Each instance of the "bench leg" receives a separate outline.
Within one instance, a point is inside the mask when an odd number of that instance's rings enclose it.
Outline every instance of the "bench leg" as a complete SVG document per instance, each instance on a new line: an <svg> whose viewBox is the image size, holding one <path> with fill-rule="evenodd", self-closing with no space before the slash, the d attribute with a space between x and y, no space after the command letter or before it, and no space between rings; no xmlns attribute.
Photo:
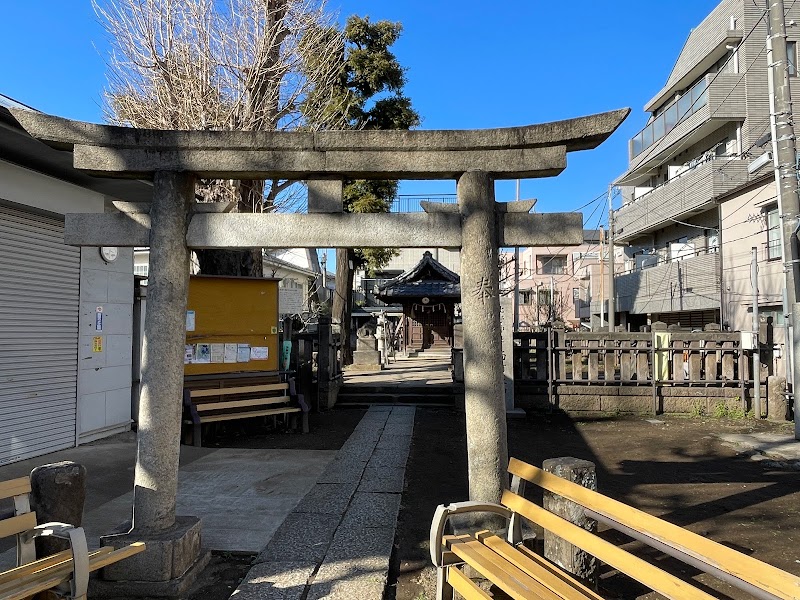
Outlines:
<svg viewBox="0 0 800 600"><path fill-rule="evenodd" d="M436 600L453 600L454 595L454 591L451 585L447 581L447 567L437 567L437 581Z"/></svg>
<svg viewBox="0 0 800 600"><path fill-rule="evenodd" d="M193 423L193 446L197 447L201 447L201 430L202 426L201 423Z"/></svg>

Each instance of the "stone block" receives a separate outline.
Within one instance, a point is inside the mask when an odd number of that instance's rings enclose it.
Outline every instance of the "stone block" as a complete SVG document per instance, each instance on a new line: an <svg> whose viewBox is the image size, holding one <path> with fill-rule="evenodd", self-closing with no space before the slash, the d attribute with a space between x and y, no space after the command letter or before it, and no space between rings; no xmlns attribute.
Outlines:
<svg viewBox="0 0 800 600"><path fill-rule="evenodd" d="M343 522L339 528L325 556L325 563L340 562L345 562L353 568L365 570L388 570L389 562L393 547L395 531L394 526L386 527L363 527L359 524L354 522Z"/></svg>
<svg viewBox="0 0 800 600"><path fill-rule="evenodd" d="M558 394L558 407L563 410L568 411L588 411L599 412L602 408L599 394L584 394L568 395Z"/></svg>
<svg viewBox="0 0 800 600"><path fill-rule="evenodd" d="M70 461L65 461L35 467L30 473L31 493L31 509L35 511L38 523L59 522L81 527L86 493L86 469L83 465ZM69 541L53 537L36 538L35 544L38 559L69 549Z"/></svg>
<svg viewBox="0 0 800 600"><path fill-rule="evenodd" d="M360 481L367 463L366 459L362 461L341 459L337 457L326 467L325 472L318 477L317 483L351 483Z"/></svg>
<svg viewBox="0 0 800 600"><path fill-rule="evenodd" d="M411 435L403 435L405 434L396 435L384 432L377 444L376 448L389 450L397 452L406 452L410 449L412 437Z"/></svg>
<svg viewBox="0 0 800 600"><path fill-rule="evenodd" d="M180 577L164 581L143 581L131 580L109 581L97 578L90 578L88 597L115 600L122 598L187 598L189 591L208 564L211 557L211 552L203 552L187 572Z"/></svg>
<svg viewBox="0 0 800 600"><path fill-rule="evenodd" d="M593 582L598 574L597 561L593 556L567 542L550 531L544 530L544 554L546 558L580 579ZM592 462L571 457L563 457L544 460L543 470L592 490L597 491L596 467ZM583 507L563 497L544 490L543 508L588 531L597 533L597 522L587 517Z"/></svg>
<svg viewBox="0 0 800 600"><path fill-rule="evenodd" d="M369 349L359 349L353 352L353 361L352 365L355 367L359 367L367 365L377 365L381 367L380 354L377 350Z"/></svg>
<svg viewBox="0 0 800 600"><path fill-rule="evenodd" d="M327 563L323 564L315 576L307 597L308 600L354 600L383 600L387 579L388 560L386 567L376 564L374 568L358 568L346 563L338 562Z"/></svg>
<svg viewBox="0 0 800 600"><path fill-rule="evenodd" d="M767 419L777 421L785 421L788 417L788 408L786 396L783 395L786 387L786 382L785 378L776 376L770 376L767 380Z"/></svg>
<svg viewBox="0 0 800 600"><path fill-rule="evenodd" d="M164 582L181 578L197 561L201 555L201 521L198 517L184 516L176 518L176 523L171 529L157 533L141 533L137 531L101 536L101 545L108 545L118 548L140 541L146 543L146 551L104 568L103 579L111 581L121 581ZM126 523L122 528L128 528Z"/></svg>
<svg viewBox="0 0 800 600"><path fill-rule="evenodd" d="M641 395L638 396L601 397L601 411L606 412L646 413L652 413L653 407L653 400L652 395Z"/></svg>
<svg viewBox="0 0 800 600"><path fill-rule="evenodd" d="M408 450L402 451L386 448L376 448L372 454L367 464L367 469L374 468L405 468L408 457Z"/></svg>

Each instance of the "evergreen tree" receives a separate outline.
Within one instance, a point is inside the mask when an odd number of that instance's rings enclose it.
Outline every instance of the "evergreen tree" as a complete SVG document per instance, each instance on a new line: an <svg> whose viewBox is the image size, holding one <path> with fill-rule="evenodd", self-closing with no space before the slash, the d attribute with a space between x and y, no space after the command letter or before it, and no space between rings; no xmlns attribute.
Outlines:
<svg viewBox="0 0 800 600"><path fill-rule="evenodd" d="M385 21L371 22L369 17L350 16L344 29L343 61L338 83L332 95L311 92L307 100L308 113L325 115L323 122L337 123L346 122L350 128L360 130L407 130L420 124L420 117L402 91L406 82L404 70L390 48L398 39L402 30L402 24ZM352 350L349 342L352 305L353 270L364 266L370 273L384 266L398 251L392 248L371 248L367 249L336 249L336 292L333 305L333 315L341 324L345 363L351 362ZM345 211L363 213L389 212L398 187L397 181L356 180L345 182L343 198Z"/></svg>

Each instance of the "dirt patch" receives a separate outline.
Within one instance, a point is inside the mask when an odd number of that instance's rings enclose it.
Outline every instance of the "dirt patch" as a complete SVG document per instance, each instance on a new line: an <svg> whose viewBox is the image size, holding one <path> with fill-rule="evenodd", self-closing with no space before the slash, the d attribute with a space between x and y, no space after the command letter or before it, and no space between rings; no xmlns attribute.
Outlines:
<svg viewBox="0 0 800 600"><path fill-rule="evenodd" d="M600 492L800 576L800 487L797 472L790 467L777 469L774 461L752 461L748 455L724 444L713 434L764 431L790 433L791 425L752 421L666 416L650 422L644 417L606 417L571 419L560 414L509 422L509 454L539 466L546 457L572 456L596 462ZM437 504L468 499L464 415L448 409L418 409L398 528L398 547L395 559L396 584L390 588L390 597L399 600L434 599L435 579L428 552L429 521ZM651 597L642 587L607 570L602 573L601 587L605 593L622 598ZM727 593L734 598L746 597L676 563L666 561L655 552L647 556L680 575L694 577L712 594Z"/></svg>

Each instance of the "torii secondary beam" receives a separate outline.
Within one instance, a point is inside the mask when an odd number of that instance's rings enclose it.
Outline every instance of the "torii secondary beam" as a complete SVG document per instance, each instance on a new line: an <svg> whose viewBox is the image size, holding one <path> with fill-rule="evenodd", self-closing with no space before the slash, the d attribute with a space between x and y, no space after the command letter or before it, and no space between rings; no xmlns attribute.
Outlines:
<svg viewBox="0 0 800 600"><path fill-rule="evenodd" d="M187 247L195 249L216 248L281 248L302 247L311 248L384 247L439 247L458 248L462 246L462 231L461 218L458 212L424 213L395 213L359 214L352 213L312 214L269 214L211 213L202 212L191 215L186 238ZM500 247L578 245L582 244L582 215L578 213L555 213L533 214L510 212L502 213L503 203L497 203L496 207ZM66 214L65 241L69 245L140 247L151 245L150 215L146 213L121 213L101 214Z"/></svg>

